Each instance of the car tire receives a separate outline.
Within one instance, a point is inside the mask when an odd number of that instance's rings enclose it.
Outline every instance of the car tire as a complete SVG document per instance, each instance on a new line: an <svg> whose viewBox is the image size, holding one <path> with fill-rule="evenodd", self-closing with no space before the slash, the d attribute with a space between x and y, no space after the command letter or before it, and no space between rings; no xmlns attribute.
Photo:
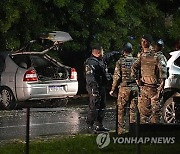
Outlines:
<svg viewBox="0 0 180 154"><path fill-rule="evenodd" d="M176 95L172 95L171 97L167 99L164 103L164 105L162 109L163 122L164 121L166 123L172 124L176 123L175 112L175 102L173 101L173 97Z"/></svg>
<svg viewBox="0 0 180 154"><path fill-rule="evenodd" d="M1 102L0 100L1 104L1 108L4 109L14 109L16 106L16 104L14 96L12 92L9 88L5 87L1 87L0 92L1 98Z"/></svg>

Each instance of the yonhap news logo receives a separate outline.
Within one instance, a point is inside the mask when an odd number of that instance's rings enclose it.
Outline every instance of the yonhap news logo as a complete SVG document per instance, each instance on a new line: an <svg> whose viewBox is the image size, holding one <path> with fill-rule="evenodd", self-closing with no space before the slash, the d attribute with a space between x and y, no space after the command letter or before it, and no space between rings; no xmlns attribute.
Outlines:
<svg viewBox="0 0 180 154"><path fill-rule="evenodd" d="M101 148L101 149L109 145L110 143L110 137L109 133L102 133L98 135L96 139L96 142L99 148Z"/></svg>
<svg viewBox="0 0 180 154"><path fill-rule="evenodd" d="M140 138L136 137L113 137L113 143L124 144L150 144L148 143L153 144L174 144L175 142L175 137L138 137Z"/></svg>
<svg viewBox="0 0 180 154"><path fill-rule="evenodd" d="M111 142L115 144L174 144L175 142L175 137L138 137L140 138L136 137L112 137L112 141L109 134L110 133L102 133L98 135L96 139L96 142L99 148L102 148L100 149L107 147L110 143Z"/></svg>

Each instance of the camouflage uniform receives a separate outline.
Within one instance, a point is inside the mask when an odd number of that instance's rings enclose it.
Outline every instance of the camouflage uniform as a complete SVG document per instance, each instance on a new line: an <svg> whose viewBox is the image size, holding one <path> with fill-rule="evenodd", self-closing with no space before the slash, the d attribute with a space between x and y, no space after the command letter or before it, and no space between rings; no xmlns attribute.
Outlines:
<svg viewBox="0 0 180 154"><path fill-rule="evenodd" d="M92 127L95 121L97 122L97 125L102 126L102 122L105 114L105 110L106 104L105 106L106 101L106 97L105 86L107 82L107 68L103 60L104 59L97 58L92 55L91 57L86 60L85 65L86 84L86 88L89 95L90 102L89 103L89 107L87 120L87 124Z"/></svg>
<svg viewBox="0 0 180 154"><path fill-rule="evenodd" d="M140 113L140 117L141 123L145 123L149 122L149 117L152 124L153 123L157 123L159 122L160 114L159 92L158 90L161 80L165 79L167 74L166 64L166 60L164 59L163 55L159 53L155 53L150 50L146 52L141 53L139 57L132 66L132 77L135 77L136 80L140 81L140 85L141 89L140 91L140 95L138 99L138 108ZM140 75L137 74L141 73L140 74Z"/></svg>
<svg viewBox="0 0 180 154"><path fill-rule="evenodd" d="M121 58L116 62L116 66L114 71L112 87L111 91L115 91L115 89L117 85L119 86L119 90L117 103L118 107L118 134L121 134L123 130L124 122L125 111L125 107L130 105L130 123L136 122L135 121L135 112L136 104L138 89L135 82L135 78L134 80L130 75L131 75L131 66L134 62L137 59L133 57L131 53L123 58ZM120 86L119 84L120 82Z"/></svg>
<svg viewBox="0 0 180 154"><path fill-rule="evenodd" d="M155 52L155 54L158 58L161 62L162 60L162 63L166 63L163 65L167 65L167 60L163 53L161 52L163 51L157 51L159 52Z"/></svg>

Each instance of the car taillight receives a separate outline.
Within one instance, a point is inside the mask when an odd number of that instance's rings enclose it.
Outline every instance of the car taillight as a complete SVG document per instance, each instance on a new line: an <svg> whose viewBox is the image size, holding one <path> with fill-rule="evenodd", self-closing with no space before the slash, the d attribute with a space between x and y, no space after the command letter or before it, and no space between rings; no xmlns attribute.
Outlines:
<svg viewBox="0 0 180 154"><path fill-rule="evenodd" d="M70 79L78 80L77 79L77 73L75 69L76 68L71 68L71 74Z"/></svg>
<svg viewBox="0 0 180 154"><path fill-rule="evenodd" d="M24 73L24 77L23 81L38 81L38 78L35 70L27 70L25 74Z"/></svg>

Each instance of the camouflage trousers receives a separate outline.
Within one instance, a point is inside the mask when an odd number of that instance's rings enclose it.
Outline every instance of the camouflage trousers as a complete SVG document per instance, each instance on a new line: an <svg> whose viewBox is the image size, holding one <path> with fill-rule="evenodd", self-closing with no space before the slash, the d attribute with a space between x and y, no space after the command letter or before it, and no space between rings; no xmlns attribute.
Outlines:
<svg viewBox="0 0 180 154"><path fill-rule="evenodd" d="M143 125L143 123L148 123L150 121L152 123L158 123L160 120L160 103L157 88L155 87L142 86L141 89L140 95L138 99L138 107L140 115L140 121Z"/></svg>
<svg viewBox="0 0 180 154"><path fill-rule="evenodd" d="M130 121L130 123L132 123L136 122L136 118L135 116L137 101L138 91L138 87L135 85L131 86L120 86L119 90L117 103L118 107L118 130L117 128L118 134L121 134L123 131L124 127L124 123L126 111L126 107L129 107Z"/></svg>

